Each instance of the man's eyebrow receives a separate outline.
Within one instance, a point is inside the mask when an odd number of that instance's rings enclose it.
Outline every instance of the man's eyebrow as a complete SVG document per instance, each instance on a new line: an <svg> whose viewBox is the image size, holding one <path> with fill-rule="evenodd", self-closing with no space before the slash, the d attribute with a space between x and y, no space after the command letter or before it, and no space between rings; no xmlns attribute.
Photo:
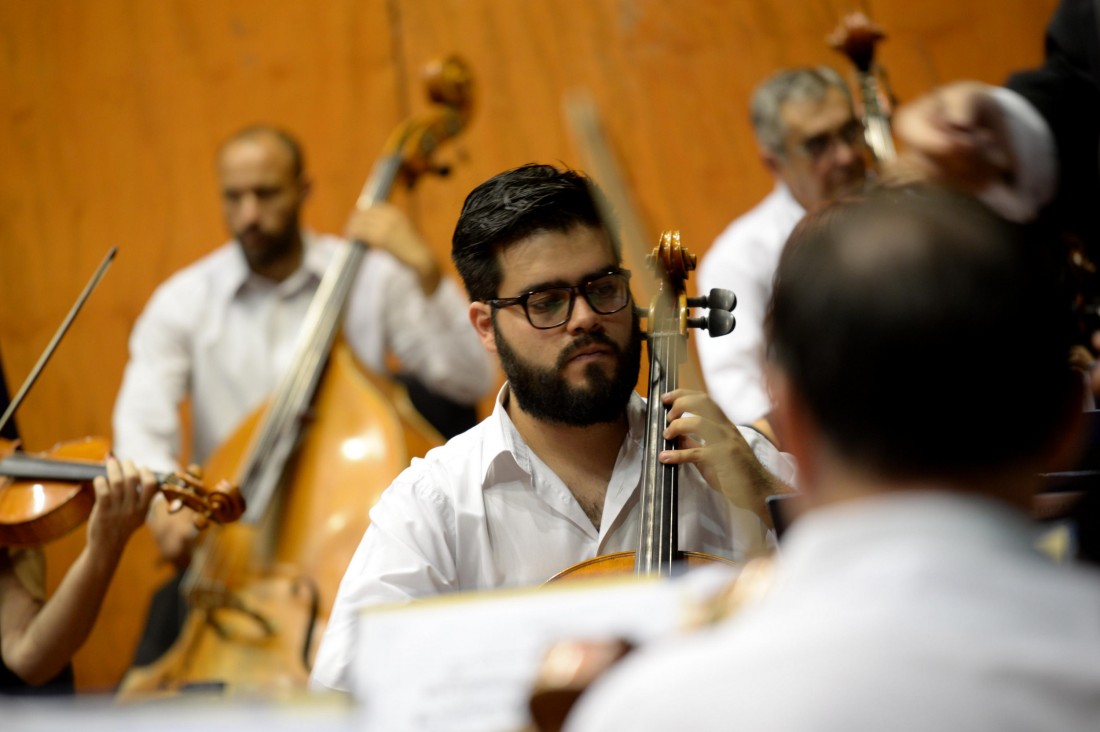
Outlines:
<svg viewBox="0 0 1100 732"><path fill-rule="evenodd" d="M563 278L559 278L533 283L521 289L520 292L524 293L559 287L572 287L612 272L617 272L622 269L620 265L614 264L609 264L603 267L598 268L582 275L577 281L572 282L568 281Z"/></svg>

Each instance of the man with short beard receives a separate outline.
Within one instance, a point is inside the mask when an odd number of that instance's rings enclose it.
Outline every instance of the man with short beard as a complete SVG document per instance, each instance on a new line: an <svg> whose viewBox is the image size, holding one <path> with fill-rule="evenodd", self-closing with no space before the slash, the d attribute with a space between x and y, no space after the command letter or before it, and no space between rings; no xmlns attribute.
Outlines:
<svg viewBox="0 0 1100 732"><path fill-rule="evenodd" d="M114 409L114 451L121 457L134 459L157 470L172 471L178 467L181 444L191 444L190 462L203 464L272 393L290 367L300 330L326 269L347 242L339 237L305 229L300 215L312 189L298 141L284 130L260 124L238 131L221 146L216 161L224 221L232 239L160 284L135 324L130 340L130 358ZM472 406L493 387L492 366L464 319L462 293L453 279L443 277L430 249L398 207L380 203L350 215L345 236L370 244L349 296L341 334L358 361L376 373L387 373L387 355L395 355L406 375L453 403ZM166 500L155 499L148 523L164 558L183 568L188 564L197 534L190 509L169 513ZM178 576L157 595L150 628L135 657L140 666L152 661L169 646L186 614L176 587ZM186 440L179 405L187 399L190 406L190 432Z"/></svg>
<svg viewBox="0 0 1100 732"><path fill-rule="evenodd" d="M490 418L415 462L394 481L371 512L371 524L343 579L313 670L314 687L348 691L355 625L362 607L450 592L538 584L584 559L636 548L639 514L637 496L642 472L645 401L634 392L640 367L641 335L620 253L600 218L587 177L545 165L526 165L491 178L468 195L453 238L452 257L470 296L469 317L487 350L498 355L507 379ZM791 464L757 433L734 427L704 394L679 389L664 398L670 409L666 438L679 440L677 449L661 453L662 462L681 465L679 548L742 560L764 550L768 541L764 500L779 479L790 480Z"/></svg>

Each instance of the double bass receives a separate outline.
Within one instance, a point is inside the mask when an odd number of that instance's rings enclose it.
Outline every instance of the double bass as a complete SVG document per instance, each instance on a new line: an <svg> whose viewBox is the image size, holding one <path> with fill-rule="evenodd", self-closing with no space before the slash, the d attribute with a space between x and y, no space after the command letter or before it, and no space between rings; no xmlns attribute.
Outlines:
<svg viewBox="0 0 1100 732"><path fill-rule="evenodd" d="M190 609L177 642L154 664L131 670L120 686L119 699L131 700L195 689L270 695L305 689L316 642L327 620L341 577L369 522L368 510L413 455L420 455L443 441L395 384L361 370L345 344L337 337L344 307L368 248L364 242L352 241L330 264L306 315L291 366L269 403L245 420L210 458L205 471L210 476L233 475L250 506L240 523L210 536L198 548L180 586ZM453 56L428 69L428 95L436 106L431 113L405 121L392 134L355 204L361 209L386 199L397 182L410 188L423 174L447 172L432 159L438 147L463 131L472 109L472 80L467 66Z"/></svg>
<svg viewBox="0 0 1100 732"><path fill-rule="evenodd" d="M855 67L859 93L862 106L862 118L867 142L877 162L881 164L894 161L897 155L891 129L890 114L893 104L892 95L886 85L879 83L878 75L882 74L881 67L874 62L875 45L885 37L884 31L864 14L857 12L846 16L841 23L827 38L829 45L847 57Z"/></svg>

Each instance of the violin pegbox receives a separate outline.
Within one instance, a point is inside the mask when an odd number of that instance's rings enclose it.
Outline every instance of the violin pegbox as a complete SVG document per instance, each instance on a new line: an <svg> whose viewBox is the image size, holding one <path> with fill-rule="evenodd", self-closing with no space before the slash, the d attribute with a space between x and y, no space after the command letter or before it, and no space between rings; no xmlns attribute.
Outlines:
<svg viewBox="0 0 1100 732"><path fill-rule="evenodd" d="M211 521L221 524L230 523L239 519L245 510L245 500L237 487L224 480L219 482L213 489L207 489L201 477L201 469L193 466L185 472L172 473L164 476L161 482L160 490L168 501L168 511L173 514L186 506L196 513L194 525L201 530Z"/></svg>

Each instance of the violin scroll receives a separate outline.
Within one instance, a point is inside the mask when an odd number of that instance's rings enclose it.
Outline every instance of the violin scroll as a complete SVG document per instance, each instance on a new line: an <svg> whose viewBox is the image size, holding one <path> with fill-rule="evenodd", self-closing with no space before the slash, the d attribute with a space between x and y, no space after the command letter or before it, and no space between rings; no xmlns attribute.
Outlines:
<svg viewBox="0 0 1100 732"><path fill-rule="evenodd" d="M222 524L230 523L239 519L245 510L245 501L238 488L225 480L220 481L213 489L207 489L201 478L201 469L191 466L185 473L172 473L162 477L160 491L168 501L168 511L175 514L185 506L195 511L194 525L200 530L206 527L210 521Z"/></svg>

